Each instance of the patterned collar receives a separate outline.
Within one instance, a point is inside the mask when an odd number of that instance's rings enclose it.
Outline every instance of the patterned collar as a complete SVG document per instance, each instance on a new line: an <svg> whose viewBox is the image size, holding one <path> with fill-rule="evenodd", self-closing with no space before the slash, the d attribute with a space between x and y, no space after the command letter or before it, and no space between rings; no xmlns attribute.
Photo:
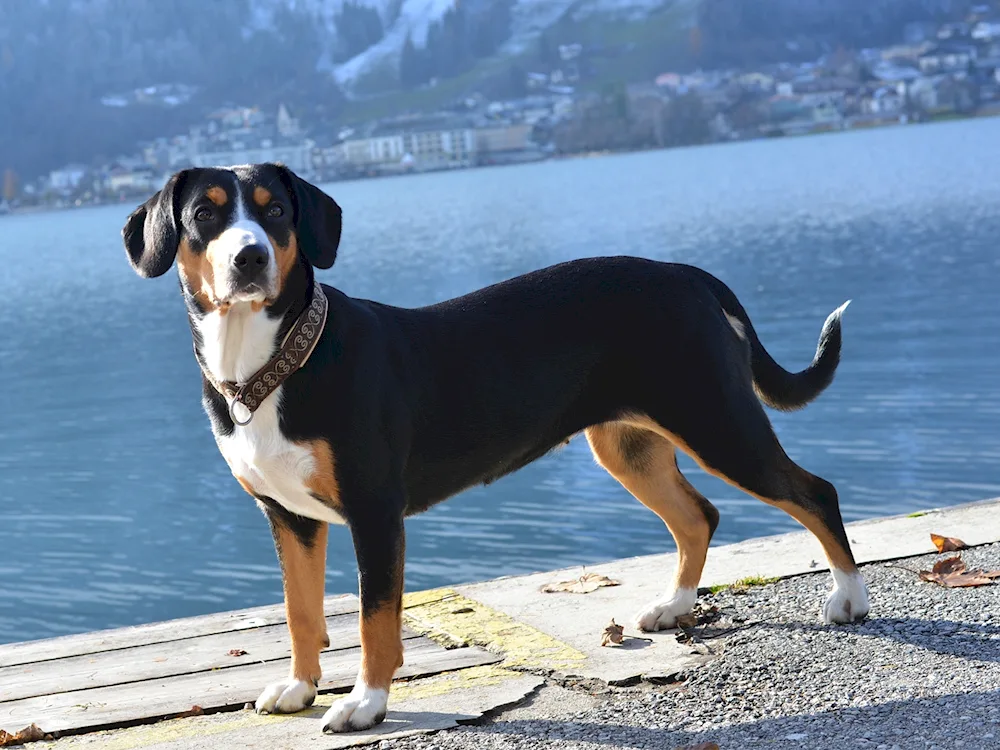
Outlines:
<svg viewBox="0 0 1000 750"><path fill-rule="evenodd" d="M209 371L196 351L196 358L205 377L227 401L230 417L235 425L246 426L252 421L254 413L268 396L272 394L288 377L305 365L320 339L326 324L328 309L328 300L318 281L314 281L311 301L284 338L276 354L260 369L242 384L226 381L218 382ZM245 421L239 420L234 412L238 403L248 412Z"/></svg>

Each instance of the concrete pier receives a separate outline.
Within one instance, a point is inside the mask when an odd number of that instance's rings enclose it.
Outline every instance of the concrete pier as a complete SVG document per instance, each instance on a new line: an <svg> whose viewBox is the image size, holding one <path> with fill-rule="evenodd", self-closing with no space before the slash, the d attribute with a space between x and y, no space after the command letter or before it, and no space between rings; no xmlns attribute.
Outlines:
<svg viewBox="0 0 1000 750"><path fill-rule="evenodd" d="M577 578L585 569L578 567L408 594L404 599L406 665L394 686L385 723L370 732L348 735L321 735L320 718L339 692L349 691L358 662L357 599L351 596L328 597L326 610L332 647L323 654L324 678L319 699L311 710L290 716L259 716L243 708L265 684L284 671L289 655L283 609L278 605L110 631L0 646L0 729L13 733L34 722L44 731L65 736L29 747L187 750L197 748L338 748L445 729L517 704L550 679L583 678L613 686L662 681L679 672L698 668L714 656L677 640L675 631L641 635L631 626L632 614L663 592L677 562L674 553L624 559L587 567L586 572L604 575L620 583L584 594L541 592L544 584ZM933 553L930 533L960 538L972 547L1000 541L1000 503L999 499L907 515L848 524L848 533L859 564ZM818 542L804 530L711 548L701 586L729 585L746 577L782 578L824 571L827 565ZM617 648L601 647L601 633L613 617L633 637ZM820 598L811 614L819 622Z"/></svg>

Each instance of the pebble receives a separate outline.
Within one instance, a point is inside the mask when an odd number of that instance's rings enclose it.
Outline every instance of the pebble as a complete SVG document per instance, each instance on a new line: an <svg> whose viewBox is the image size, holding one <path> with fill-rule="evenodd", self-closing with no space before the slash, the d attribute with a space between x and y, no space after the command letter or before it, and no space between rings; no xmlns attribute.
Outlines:
<svg viewBox="0 0 1000 750"><path fill-rule="evenodd" d="M1000 750L996 727L1000 720L1000 584L975 588L946 589L920 580L911 570L927 570L943 555L926 556L864 566L862 572L869 585L872 610L865 623L843 626L823 626L817 615L830 581L827 573L810 574L751 589L739 596L725 591L707 599L724 610L758 623L724 639L711 641L720 657L689 673L686 681L664 686L642 685L602 694L588 710L559 715L542 712L503 713L483 723L436 734L382 742L381 747L405 750L502 750L538 748L565 750L665 750L715 741L722 750L864 748L898 750L960 747L966 750ZM969 568L1000 569L1000 543L960 552Z"/></svg>

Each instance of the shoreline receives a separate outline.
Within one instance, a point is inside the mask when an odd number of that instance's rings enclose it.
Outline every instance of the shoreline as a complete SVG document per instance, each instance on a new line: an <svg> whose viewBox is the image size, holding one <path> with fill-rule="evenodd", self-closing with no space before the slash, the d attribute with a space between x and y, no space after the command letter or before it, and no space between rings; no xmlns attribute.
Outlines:
<svg viewBox="0 0 1000 750"><path fill-rule="evenodd" d="M446 167L438 169L399 171L376 174L366 174L330 179L315 179L316 184L321 185L399 177L415 176L434 173L499 168L544 163L596 158L652 152L762 141L771 141L814 136L826 136L854 132L926 125L1000 117L1000 107L963 115L947 115L937 116L921 121L902 122L896 120L844 125L835 128L819 127L810 130L777 135L760 134L752 137L737 137L684 145L612 150L601 150L550 155L522 162L479 164L463 167ZM53 205L36 205L12 207L0 216L26 215L119 205L130 206L135 201L141 201L149 196L145 192L128 193L122 200L101 200L78 205L57 206Z"/></svg>

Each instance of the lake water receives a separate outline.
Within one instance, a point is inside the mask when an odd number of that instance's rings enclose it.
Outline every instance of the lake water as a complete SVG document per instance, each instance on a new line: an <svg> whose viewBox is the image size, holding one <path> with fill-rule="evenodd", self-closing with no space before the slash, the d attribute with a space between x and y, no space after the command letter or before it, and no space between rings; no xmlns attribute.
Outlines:
<svg viewBox="0 0 1000 750"><path fill-rule="evenodd" d="M738 294L773 356L797 370L810 360L824 316L849 297L843 361L835 384L805 412L772 415L778 433L791 457L837 485L848 521L1000 496L1000 178L1000 119L962 122L330 185L346 215L339 264L319 277L351 294L401 305L429 303L549 264L586 255L631 254L696 264L721 277ZM0 218L0 404L0 643L281 601L280 575L265 519L233 479L215 446L199 402L200 382L175 276L141 281L128 267L118 235L130 205ZM673 549L662 524L595 466L583 438L488 488L474 489L408 523L407 585L410 590ZM723 512L715 544L798 528L790 518L699 472L685 459L688 476ZM335 527L330 542L328 591L356 591L356 571L349 534Z"/></svg>

